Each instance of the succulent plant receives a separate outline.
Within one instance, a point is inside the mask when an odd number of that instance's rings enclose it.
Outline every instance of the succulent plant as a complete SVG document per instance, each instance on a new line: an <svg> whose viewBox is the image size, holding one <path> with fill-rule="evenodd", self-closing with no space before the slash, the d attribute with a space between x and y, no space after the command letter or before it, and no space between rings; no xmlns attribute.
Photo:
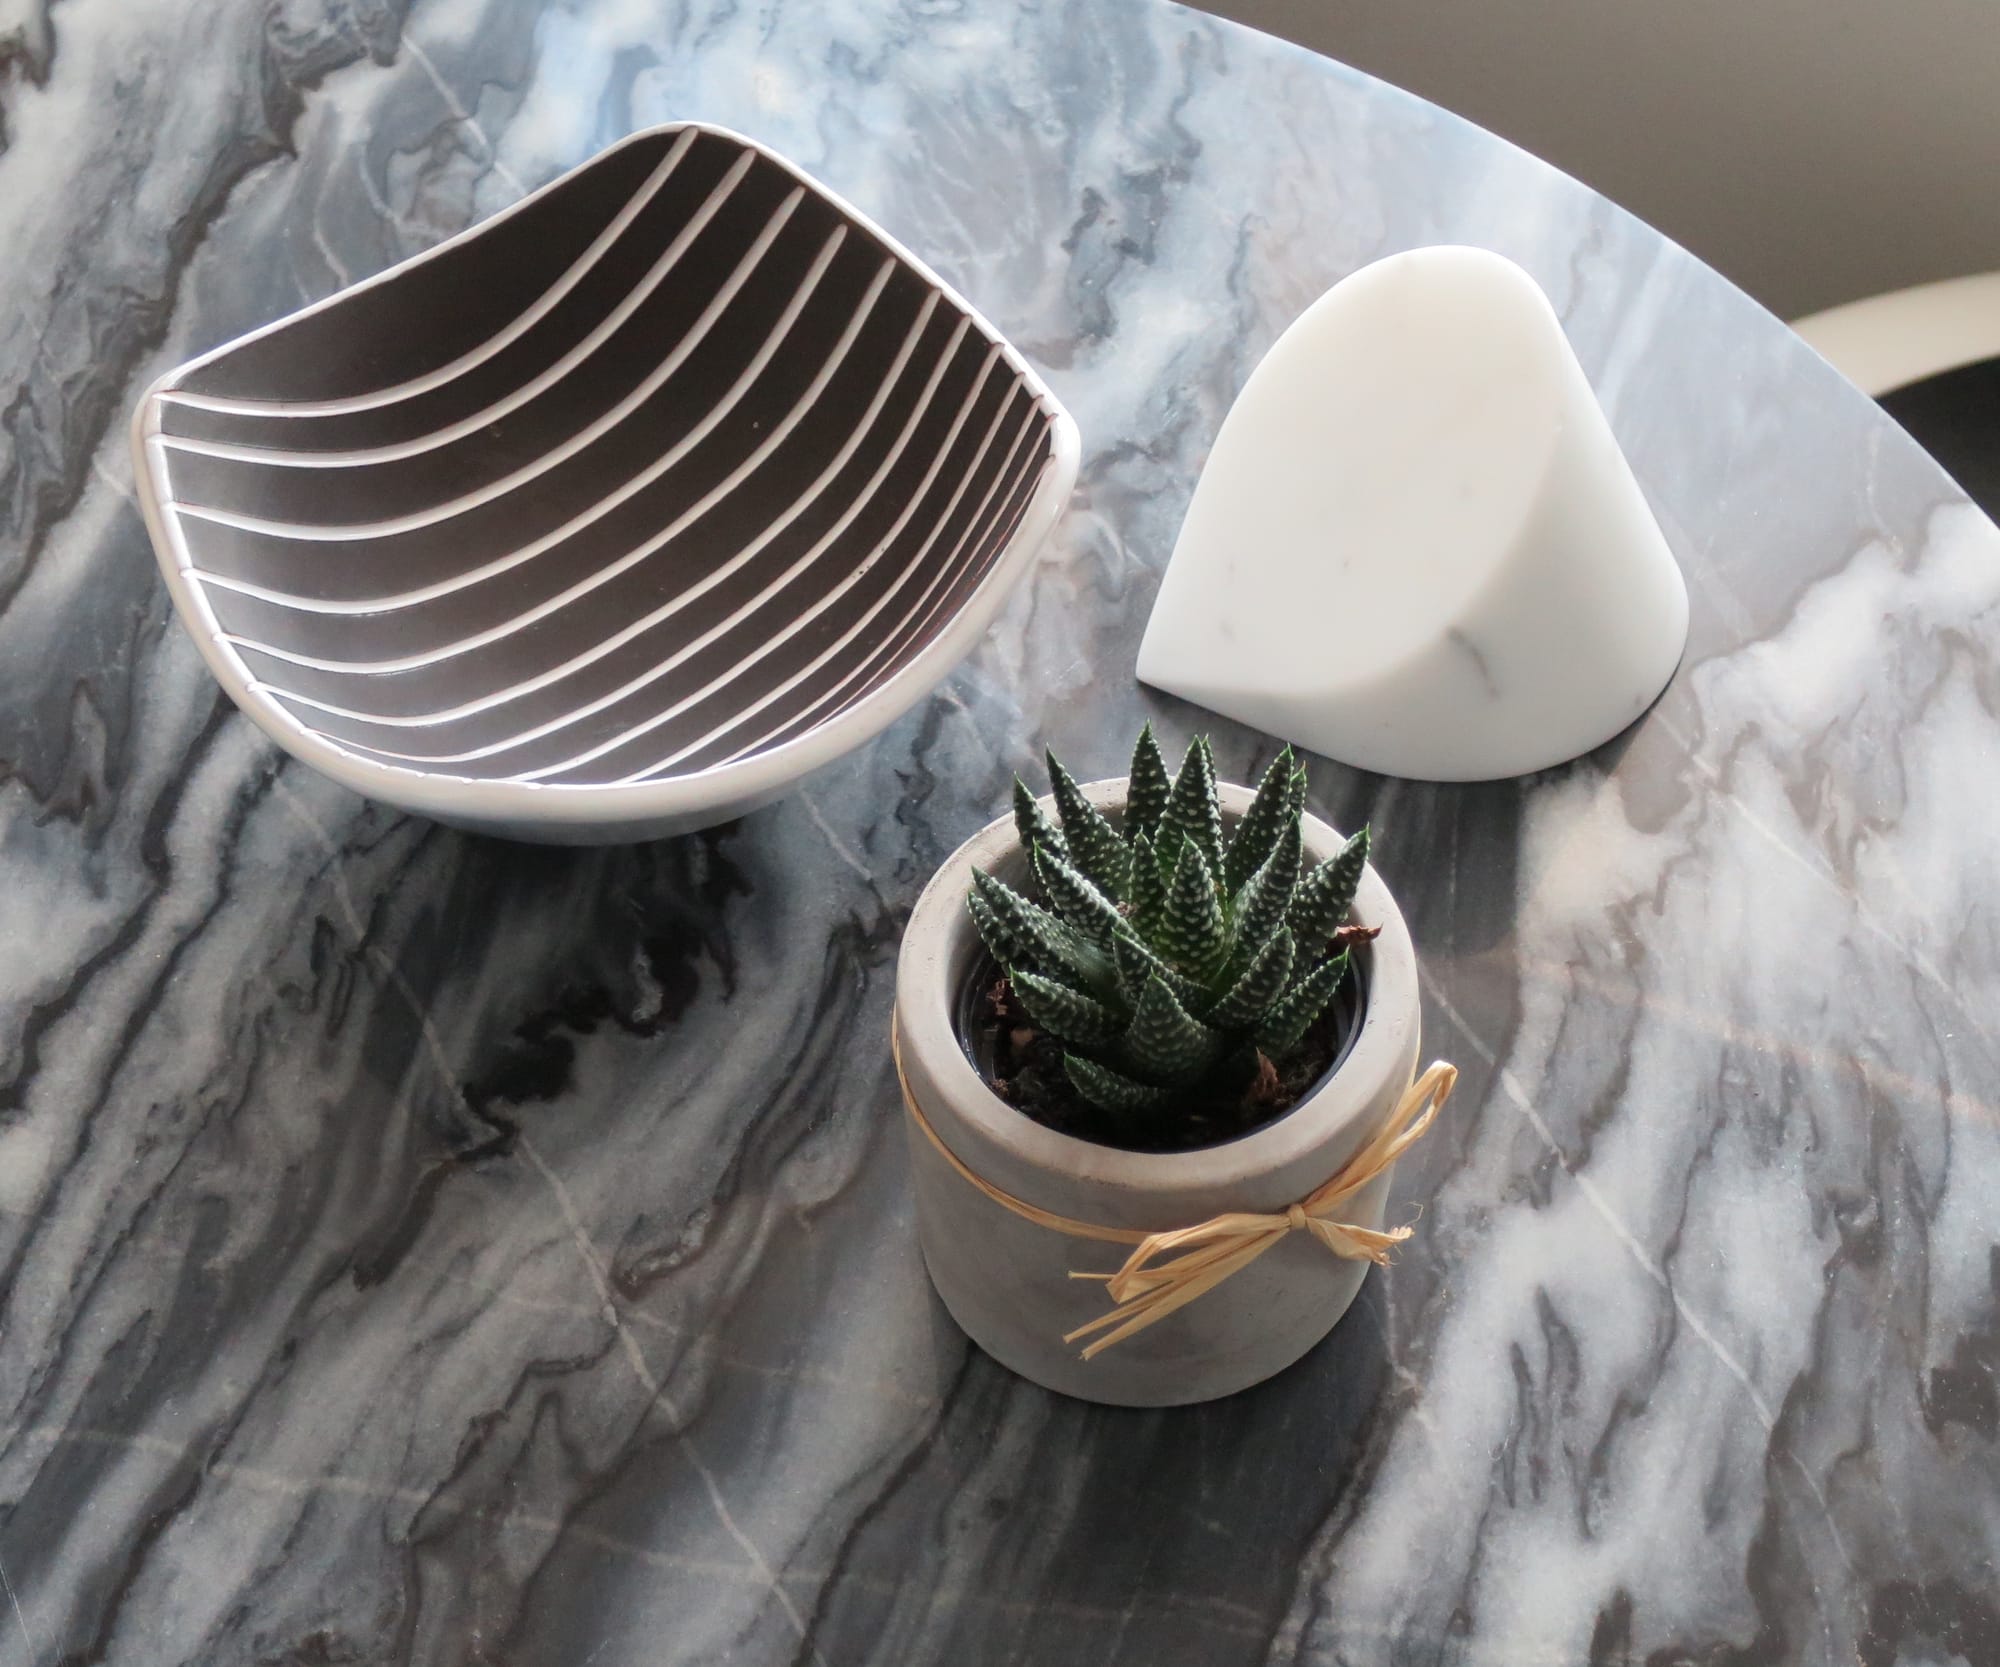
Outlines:
<svg viewBox="0 0 2000 1667"><path fill-rule="evenodd" d="M1058 816L1053 820L1018 776L1014 791L1018 834L1045 901L1032 901L989 874L976 873L967 901L974 923L1031 1021L1063 1047L1063 1068L1079 1096L1117 1117L1152 1110L1284 1063L1330 1004L1349 970L1349 949L1338 940L1368 854L1369 831L1356 833L1333 860L1305 870L1301 834L1307 775L1288 747L1271 763L1246 813L1227 834L1218 808L1212 751L1205 736L1191 742L1177 776L1169 776L1149 724L1134 749L1122 828L1096 810L1052 753L1046 760Z"/></svg>

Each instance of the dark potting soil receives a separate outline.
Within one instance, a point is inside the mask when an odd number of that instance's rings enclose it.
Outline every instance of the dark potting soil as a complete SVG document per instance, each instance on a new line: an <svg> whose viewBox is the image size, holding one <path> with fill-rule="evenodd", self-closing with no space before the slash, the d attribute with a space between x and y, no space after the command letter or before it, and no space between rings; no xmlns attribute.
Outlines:
<svg viewBox="0 0 2000 1667"><path fill-rule="evenodd" d="M960 992L957 1029L970 1060L997 1094L1034 1121L1073 1137L1124 1150L1165 1153L1196 1150L1237 1140L1278 1120L1321 1084L1344 1058L1359 1028L1366 995L1359 963L1282 1068L1261 1056L1217 1074L1201 1095L1160 1108L1117 1115L1094 1105L1077 1092L1063 1067L1063 1048L1027 1016L999 964L983 954Z"/></svg>

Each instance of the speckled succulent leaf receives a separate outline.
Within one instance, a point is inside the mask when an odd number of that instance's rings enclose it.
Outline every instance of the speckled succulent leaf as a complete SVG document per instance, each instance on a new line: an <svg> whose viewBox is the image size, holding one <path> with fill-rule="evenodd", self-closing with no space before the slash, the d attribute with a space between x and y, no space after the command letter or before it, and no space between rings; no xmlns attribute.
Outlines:
<svg viewBox="0 0 2000 1667"><path fill-rule="evenodd" d="M1191 1016L1175 996L1165 980L1156 975L1146 984L1123 1040L1123 1062L1134 1076L1170 1086L1183 1086L1197 1079L1218 1057L1228 1039Z"/></svg>
<svg viewBox="0 0 2000 1667"><path fill-rule="evenodd" d="M1296 772L1290 747L1283 748L1264 773L1252 802L1231 833L1225 854L1222 876L1225 891L1234 895L1265 862L1288 822L1296 831L1298 817L1291 807L1292 783Z"/></svg>
<svg viewBox="0 0 2000 1667"><path fill-rule="evenodd" d="M1044 850L1037 853L1034 865L1044 891L1058 915L1093 943L1107 950L1124 922L1117 906L1082 873L1054 853Z"/></svg>
<svg viewBox="0 0 2000 1667"><path fill-rule="evenodd" d="M1123 828L1127 842L1136 846L1141 839L1152 840L1171 793L1172 784L1156 739L1148 722L1142 729L1134 750L1127 786L1127 799Z"/></svg>
<svg viewBox="0 0 2000 1667"><path fill-rule="evenodd" d="M1014 822L1040 890L1035 903L984 873L976 875L968 907L985 943L1008 970L1024 1015L1063 1048L1068 1079L1087 1101L1114 1114L1138 1113L1187 1094L1262 1092L1332 1000L1350 966L1331 934L1346 918L1369 848L1365 829L1331 862L1307 874L1301 820L1306 797L1305 769L1285 747L1266 770L1250 805L1225 842L1207 738L1192 741L1177 777L1169 778L1149 728L1134 750L1125 828L1114 830L1055 758L1049 760L1056 819L1017 780Z"/></svg>
<svg viewBox="0 0 2000 1667"><path fill-rule="evenodd" d="M1222 859L1222 828L1211 753L1206 737L1197 737L1190 743L1160 821L1160 834L1156 842L1163 850L1172 849L1176 837L1183 837L1199 848L1212 876L1220 870Z"/></svg>
<svg viewBox="0 0 2000 1667"><path fill-rule="evenodd" d="M1115 902L1125 899L1129 875L1129 851L1118 833L1084 795L1075 780L1052 754L1046 755L1052 789L1069 851L1069 860Z"/></svg>
<svg viewBox="0 0 2000 1667"><path fill-rule="evenodd" d="M1269 1010L1256 1029L1258 1045L1275 1058L1295 1047L1307 1029L1329 1004L1349 969L1349 956L1344 952L1318 965L1295 983Z"/></svg>
<svg viewBox="0 0 2000 1667"><path fill-rule="evenodd" d="M1045 850L1066 861L1070 858L1069 849L1060 830L1019 775L1014 778L1013 800L1016 831L1024 852Z"/></svg>
<svg viewBox="0 0 2000 1667"><path fill-rule="evenodd" d="M1157 931L1152 934L1150 947L1173 966L1194 979L1204 980L1211 975L1227 948L1226 925L1210 868L1194 841L1184 841L1168 893L1167 904Z"/></svg>
<svg viewBox="0 0 2000 1667"><path fill-rule="evenodd" d="M1065 986L1022 968L1014 968L1009 975L1021 1003L1035 1023L1066 1046L1099 1046L1112 1042L1125 1032L1130 1016Z"/></svg>
<svg viewBox="0 0 2000 1667"><path fill-rule="evenodd" d="M1135 1005L1149 981L1155 976L1162 978L1186 1008L1198 1017L1202 1015L1213 998L1208 988L1171 968L1148 948L1135 934L1128 930L1119 935L1113 947L1121 989L1127 1002Z"/></svg>
<svg viewBox="0 0 2000 1667"><path fill-rule="evenodd" d="M1005 924L976 886L966 897L967 908L982 942L993 957L1002 967L1032 962L1033 951L1029 941Z"/></svg>
<svg viewBox="0 0 2000 1667"><path fill-rule="evenodd" d="M1347 840L1338 856L1314 870L1298 886L1292 901L1288 923L1306 953L1318 953L1345 919L1351 907L1370 848L1370 831L1366 826Z"/></svg>
<svg viewBox="0 0 2000 1667"><path fill-rule="evenodd" d="M1172 1096L1173 1089L1139 1083L1090 1059L1074 1053L1065 1054L1065 1069L1072 1083L1084 1098L1100 1108L1113 1113L1128 1113L1158 1108Z"/></svg>
<svg viewBox="0 0 2000 1667"><path fill-rule="evenodd" d="M1110 959L1052 913L1027 900L984 871L974 871L974 889L1000 925L1014 953L999 957L1004 965L1023 964L1085 990L1098 991L1117 987L1116 971Z"/></svg>
<svg viewBox="0 0 2000 1667"><path fill-rule="evenodd" d="M1280 828L1265 861L1237 892L1231 911L1231 952L1234 965L1241 967L1264 946L1283 925L1295 892L1302 861L1302 834L1296 820Z"/></svg>
<svg viewBox="0 0 2000 1667"><path fill-rule="evenodd" d="M1226 1031L1248 1026L1261 1019L1281 995L1292 972L1295 956L1294 940L1289 930L1281 927L1248 964L1229 990L1206 1016L1207 1024Z"/></svg>
<svg viewBox="0 0 2000 1667"><path fill-rule="evenodd" d="M1156 931L1165 911L1168 890L1167 877L1161 873L1151 842L1143 834L1133 845L1128 900L1130 907L1130 926L1143 936Z"/></svg>

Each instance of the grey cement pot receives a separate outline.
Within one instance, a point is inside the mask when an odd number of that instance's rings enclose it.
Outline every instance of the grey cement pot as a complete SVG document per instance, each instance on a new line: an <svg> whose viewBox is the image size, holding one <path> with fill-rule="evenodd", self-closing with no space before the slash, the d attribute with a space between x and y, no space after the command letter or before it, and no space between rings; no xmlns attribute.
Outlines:
<svg viewBox="0 0 2000 1667"><path fill-rule="evenodd" d="M1236 1141L1186 1154L1132 1153L1075 1139L1034 1123L994 1094L968 1057L954 1022L959 991L983 950L963 903L975 867L1021 885L1025 867L1010 817L995 821L942 865L916 905L901 948L896 999L902 1061L912 1095L941 1139L966 1167L1019 1200L1074 1220L1152 1232L1189 1226L1227 1210L1283 1211L1338 1171L1390 1114L1413 1077L1420 1043L1417 969L1405 922L1373 868L1363 875L1351 920L1383 929L1359 954L1367 999L1360 1030L1339 1068L1314 1093L1274 1124ZM1357 1294L1369 1264L1337 1259L1305 1233L1292 1233L1226 1283L1088 1362L1062 1336L1102 1314L1108 1303L1101 1283L1070 1278L1071 1271L1112 1272L1126 1253L1121 1246L1072 1238L1023 1219L970 1187L907 1116L922 1253L939 1295L962 1328L1001 1364L1046 1387L1090 1401L1131 1406L1183 1405L1231 1394L1290 1366L1327 1334ZM1389 1181L1386 1173L1358 1194L1341 1219L1380 1228ZM1309 862L1330 860L1342 844L1334 829L1308 815L1303 832ZM1125 799L1123 780L1089 786L1090 799L1115 820ZM1251 802L1248 790L1226 784L1219 790L1225 818L1234 822Z"/></svg>

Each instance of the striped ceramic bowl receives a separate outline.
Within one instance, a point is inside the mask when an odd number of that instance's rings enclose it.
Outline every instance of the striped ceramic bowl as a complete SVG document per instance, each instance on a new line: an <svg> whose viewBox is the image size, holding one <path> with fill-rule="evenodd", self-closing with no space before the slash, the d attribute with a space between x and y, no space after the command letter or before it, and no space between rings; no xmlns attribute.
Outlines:
<svg viewBox="0 0 2000 1667"><path fill-rule="evenodd" d="M750 139L690 123L637 133L490 220L380 275L174 370L146 392L133 426L145 515L176 607L226 691L287 750L362 793L461 825L562 843L641 838L716 822L754 806L876 733L936 686L980 637L1065 503L1077 469L1075 425L1017 352L933 272L853 208Z"/></svg>

